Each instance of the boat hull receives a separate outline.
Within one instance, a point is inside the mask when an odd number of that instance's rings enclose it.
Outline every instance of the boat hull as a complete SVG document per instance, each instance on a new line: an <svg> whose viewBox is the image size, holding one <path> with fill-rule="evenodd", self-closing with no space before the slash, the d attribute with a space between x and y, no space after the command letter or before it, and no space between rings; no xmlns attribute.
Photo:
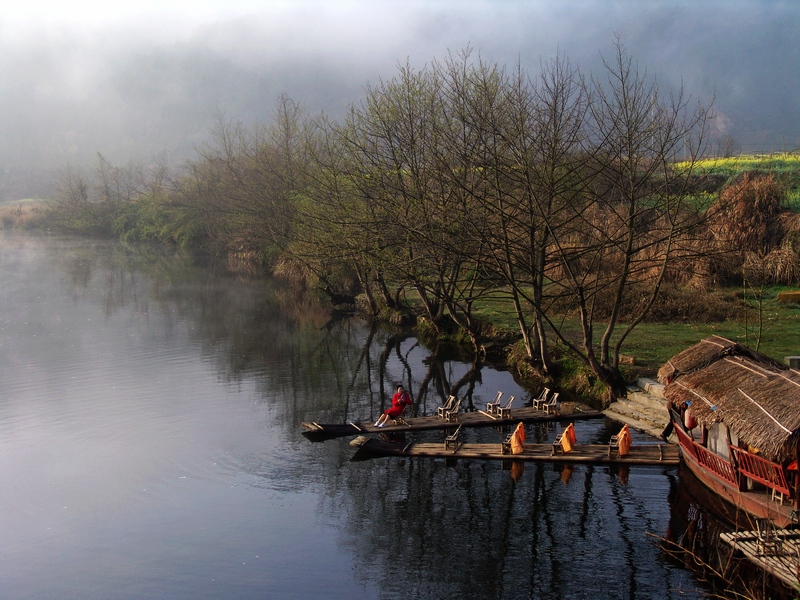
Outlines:
<svg viewBox="0 0 800 600"><path fill-rule="evenodd" d="M737 486L719 476L718 474L702 465L695 457L697 453L689 444L698 445L684 434L678 436L682 460L700 482L719 497L729 503L738 511L742 511L753 518L771 520L777 527L786 527L794 523L792 516L793 508L791 500L786 500L782 503L772 499L768 491L759 492L739 490ZM676 431L680 425L675 424Z"/></svg>

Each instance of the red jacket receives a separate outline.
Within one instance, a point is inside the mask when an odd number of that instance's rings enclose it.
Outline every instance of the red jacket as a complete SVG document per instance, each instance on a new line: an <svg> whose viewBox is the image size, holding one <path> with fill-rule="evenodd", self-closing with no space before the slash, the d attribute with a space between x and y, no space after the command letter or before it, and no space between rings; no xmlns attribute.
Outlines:
<svg viewBox="0 0 800 600"><path fill-rule="evenodd" d="M392 418L394 418L402 414L406 406L412 404L412 403L406 391L395 393L392 398L392 406L384 412Z"/></svg>
<svg viewBox="0 0 800 600"><path fill-rule="evenodd" d="M405 390L404 391L395 393L392 398L392 403L393 407L398 407L412 404L410 398Z"/></svg>

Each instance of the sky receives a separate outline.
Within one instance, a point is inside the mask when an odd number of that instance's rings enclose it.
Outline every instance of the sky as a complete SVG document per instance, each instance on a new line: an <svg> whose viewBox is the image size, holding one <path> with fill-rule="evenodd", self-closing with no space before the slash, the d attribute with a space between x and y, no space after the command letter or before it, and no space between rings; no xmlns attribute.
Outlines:
<svg viewBox="0 0 800 600"><path fill-rule="evenodd" d="M600 72L603 56L610 56L618 34L632 57L658 81L661 90L683 88L694 100L715 105L714 139L732 135L745 151L783 151L800 147L800 3L796 0L445 0L139 0L134 3L101 3L94 0L19 0L0 7L0 169L60 168L90 163L99 153L115 164L146 161L159 154L177 162L190 157L220 116L249 125L268 122L282 93L313 114L323 111L335 118L361 99L366 85L395 77L402 62L418 67L469 46L484 59L512 69L518 62L535 74L541 62L562 54L585 72Z"/></svg>

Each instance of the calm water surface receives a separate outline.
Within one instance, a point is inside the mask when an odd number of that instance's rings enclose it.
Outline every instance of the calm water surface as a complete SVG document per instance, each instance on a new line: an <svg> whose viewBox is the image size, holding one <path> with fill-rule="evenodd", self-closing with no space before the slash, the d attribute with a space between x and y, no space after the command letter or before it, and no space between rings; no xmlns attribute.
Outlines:
<svg viewBox="0 0 800 600"><path fill-rule="evenodd" d="M522 397L526 395L506 372L453 360L436 360L413 339L373 330L357 319L330 320L324 311L269 282L244 280L181 256L99 242L0 233L0 597L61 599L348 598L707 598L691 574L665 556L653 536L666 536L670 521L670 499L680 487L677 469L640 468L621 473L591 466L562 469L528 463L521 474L493 462L379 459L356 461L348 439L311 443L299 433L302 419L323 422L377 418L397 383L411 389L420 415L435 410L447 388L481 406L499 390ZM579 441L605 439L617 426L602 421L577 423ZM557 428L529 427L529 439L551 441ZM467 431L468 440L499 441L499 431ZM442 433L430 432L423 438L440 440Z"/></svg>

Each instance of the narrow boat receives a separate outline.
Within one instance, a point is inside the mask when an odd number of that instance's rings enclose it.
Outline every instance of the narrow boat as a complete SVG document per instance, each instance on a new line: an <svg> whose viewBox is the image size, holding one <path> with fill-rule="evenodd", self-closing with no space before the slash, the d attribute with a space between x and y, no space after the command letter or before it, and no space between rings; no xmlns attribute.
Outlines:
<svg viewBox="0 0 800 600"><path fill-rule="evenodd" d="M658 377L663 385L671 419L665 436L673 431L681 450L682 460L702 483L737 509L756 519L767 519L780 528L797 522L800 481L797 468L800 446L800 372L734 341L718 336L711 336L671 358L659 371Z"/></svg>
<svg viewBox="0 0 800 600"><path fill-rule="evenodd" d="M465 428L493 426L501 427L515 425L520 422L527 423L591 419L602 418L604 414L583 404L573 403L568 411L557 410L552 412L528 406L507 410L502 413L492 413L481 410L458 412L446 418L436 415L401 418L394 421L390 420L385 428L378 428L370 421L339 423L302 422L303 434L309 439L317 441L339 437L359 435L369 433L381 433L454 429L460 425Z"/></svg>

